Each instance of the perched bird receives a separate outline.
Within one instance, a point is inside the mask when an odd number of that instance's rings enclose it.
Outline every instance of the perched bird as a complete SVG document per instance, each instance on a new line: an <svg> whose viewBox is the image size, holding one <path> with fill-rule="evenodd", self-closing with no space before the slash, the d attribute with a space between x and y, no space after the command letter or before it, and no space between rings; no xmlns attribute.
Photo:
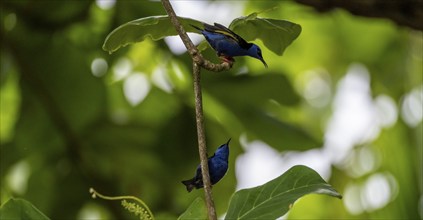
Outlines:
<svg viewBox="0 0 423 220"><path fill-rule="evenodd" d="M208 158L208 163L210 179L212 185L216 184L220 180L221 180L226 173L228 169L229 147L229 143L231 139L229 139L226 143L220 146L216 151L214 155ZM203 187L202 173L201 168L201 164L197 166L197 167L195 176L192 179L181 181L185 185L188 192L191 192L193 188L199 189Z"/></svg>
<svg viewBox="0 0 423 220"><path fill-rule="evenodd" d="M204 29L191 25L202 33L212 48L216 51L218 56L222 58L226 62L234 62L233 57L238 56L250 56L254 58L259 59L265 66L267 69L267 65L262 56L262 53L260 47L253 43L249 43L228 28L218 23L214 23L214 26L204 23Z"/></svg>

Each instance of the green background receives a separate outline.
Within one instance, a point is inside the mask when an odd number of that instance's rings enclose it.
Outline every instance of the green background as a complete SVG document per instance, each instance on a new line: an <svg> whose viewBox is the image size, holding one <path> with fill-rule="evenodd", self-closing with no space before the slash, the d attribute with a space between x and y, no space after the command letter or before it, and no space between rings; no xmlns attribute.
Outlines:
<svg viewBox="0 0 423 220"><path fill-rule="evenodd" d="M142 198L159 219L176 217L183 213L196 197L203 196L203 190L198 190L188 194L180 181L191 177L199 161L198 156L192 91L191 62L187 54L173 55L164 41L146 41L120 49L111 55L101 49L105 38L113 29L126 22L142 17L165 14L160 2L140 1L118 1L111 9L103 10L92 1L3 1L1 5L0 140L1 203L12 197L25 198L52 219L76 219L95 213L101 218L131 218L118 203L91 199L88 189L92 187L106 195L132 195ZM349 162L333 164L328 182L344 196L343 200L317 195L308 196L298 201L287 216L291 219L364 218L421 219L422 169L422 32L399 26L388 20L357 17L341 10L321 14L308 7L287 1L231 1L230 4L244 4L245 15L279 6L258 16L289 20L302 26L302 34L281 56L272 53L258 40L270 69L264 69L262 63L251 58L237 58L233 70L221 73L203 72L205 120L209 155L221 144L232 138L229 173L212 189L219 216L227 210L230 196L236 189L235 161L244 151L239 140L243 134L250 140L262 140L280 152L320 149L325 141L325 131L334 111L335 92L353 64L360 63L368 69L370 80L370 95L374 101L379 97L387 97L393 101L398 116L393 123L382 128L374 138L356 144L350 153ZM377 174L389 178L391 184L389 201L381 207L373 208L362 194L365 184ZM124 91L125 85L133 75L144 75L151 84L145 99L131 103ZM326 101L309 99L303 94L310 84L310 71L323 78L332 93L325 97ZM360 170L360 161L366 160L371 154L377 164L365 171ZM161 72L165 74L170 90L157 85L154 79ZM213 51L207 49L203 54L209 59L217 61ZM116 73L129 66L128 75L116 78ZM94 59L100 59L107 66L92 67ZM414 111L419 120L404 121ZM357 209L348 208L348 201L355 201ZM350 198L349 194L360 197L355 200ZM357 193L348 193L348 189L355 189Z"/></svg>

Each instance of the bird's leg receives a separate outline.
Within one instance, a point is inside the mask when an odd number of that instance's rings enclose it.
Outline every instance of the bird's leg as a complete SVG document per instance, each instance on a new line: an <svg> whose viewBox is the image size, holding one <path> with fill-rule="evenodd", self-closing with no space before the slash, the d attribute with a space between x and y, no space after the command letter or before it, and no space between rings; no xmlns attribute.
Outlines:
<svg viewBox="0 0 423 220"><path fill-rule="evenodd" d="M219 58L220 58L221 62L225 62L230 64L231 67L235 61L234 58L223 54L218 54Z"/></svg>

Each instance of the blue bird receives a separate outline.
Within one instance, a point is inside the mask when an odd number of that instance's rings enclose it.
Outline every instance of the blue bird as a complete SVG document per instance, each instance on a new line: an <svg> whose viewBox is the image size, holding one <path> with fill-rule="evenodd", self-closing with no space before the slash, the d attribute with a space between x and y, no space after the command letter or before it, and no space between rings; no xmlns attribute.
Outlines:
<svg viewBox="0 0 423 220"><path fill-rule="evenodd" d="M218 23L214 23L214 26L204 23L204 29L191 25L202 33L208 42L211 46L217 53L217 55L225 61L230 63L234 62L233 57L238 56L250 56L254 58L258 59L263 63L266 68L268 67L262 56L262 53L260 47L253 43L249 43L228 28Z"/></svg>
<svg viewBox="0 0 423 220"><path fill-rule="evenodd" d="M221 180L226 173L228 169L229 147L229 143L231 139L229 139L226 143L220 146L216 151L214 155L208 158L208 163L210 179L212 185L216 184L217 182ZM202 177L201 164L197 166L197 167L195 176L192 179L181 181L185 185L188 192L191 192L193 188L199 189L204 187Z"/></svg>

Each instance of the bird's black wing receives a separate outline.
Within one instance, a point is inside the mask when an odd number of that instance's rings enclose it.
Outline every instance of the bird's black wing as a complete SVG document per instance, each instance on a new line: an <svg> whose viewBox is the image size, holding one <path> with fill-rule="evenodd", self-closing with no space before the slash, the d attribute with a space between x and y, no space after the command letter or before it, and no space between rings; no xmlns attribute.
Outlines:
<svg viewBox="0 0 423 220"><path fill-rule="evenodd" d="M252 45L253 44L249 43L246 41L241 37L229 29L222 25L217 23L214 23L214 26L210 25L206 23L203 23L205 30L209 32L218 33L224 35L238 43L241 47L248 50Z"/></svg>
<svg viewBox="0 0 423 220"><path fill-rule="evenodd" d="M241 37L228 28L218 23L214 23L215 27L219 30L226 32L224 33L229 33L237 41L241 47L245 49L249 49L252 45L253 44L249 43L246 41ZM221 33L220 31L219 33Z"/></svg>

